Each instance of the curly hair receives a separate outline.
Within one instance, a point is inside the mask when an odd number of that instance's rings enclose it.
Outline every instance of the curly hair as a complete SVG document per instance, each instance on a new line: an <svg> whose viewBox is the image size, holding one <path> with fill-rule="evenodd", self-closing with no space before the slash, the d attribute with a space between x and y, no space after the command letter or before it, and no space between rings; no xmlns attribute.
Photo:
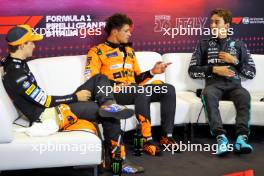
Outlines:
<svg viewBox="0 0 264 176"><path fill-rule="evenodd" d="M122 25L126 25L126 24L130 26L133 24L132 20L127 15L119 13L117 13L113 15L108 18L107 18L106 22L105 31L107 34L109 36L112 30L115 29L120 29L124 26Z"/></svg>

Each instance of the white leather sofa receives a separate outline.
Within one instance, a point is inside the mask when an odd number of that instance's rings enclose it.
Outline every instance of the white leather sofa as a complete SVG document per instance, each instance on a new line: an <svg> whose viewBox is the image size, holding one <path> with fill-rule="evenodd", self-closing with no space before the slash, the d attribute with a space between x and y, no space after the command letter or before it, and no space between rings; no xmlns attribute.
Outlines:
<svg viewBox="0 0 264 176"><path fill-rule="evenodd" d="M2 81L0 81L0 122L1 120L0 127L0 171L7 170L11 170L37 168L60 167L67 166L77 166L88 165L94 168L94 174L97 175L97 165L101 163L102 157L102 144L100 138L93 134L86 132L59 132L53 135L45 137L30 137L23 133L15 132L14 130L21 127L12 123L15 121L19 124L27 125L26 121L21 119L17 120L18 116L18 113L7 95L3 86ZM84 68L85 62L85 56L69 56L67 57L61 57L40 59L29 62L29 65L39 84L48 94L55 95L62 95L71 93L82 83L82 68Z"/></svg>
<svg viewBox="0 0 264 176"><path fill-rule="evenodd" d="M187 124L190 122L190 118L191 104L186 100L180 97L176 94L177 95L176 99L176 108L175 121L175 125L180 124ZM140 67L141 71L143 72L151 69L157 61L163 61L163 60L162 56L158 53L154 52L136 52L136 54ZM160 116L160 104L156 102L152 103L151 104L151 122L152 126L159 126L161 121ZM134 115L132 118L128 119L126 123L124 122L126 121L122 121L122 129L126 129L123 131L128 131L136 128L137 122L136 118ZM155 80L160 80L164 82L166 82L165 74L159 74L161 75L156 75L150 80L146 83L150 83ZM134 108L134 105L130 105L127 107ZM171 77L174 77L173 73Z"/></svg>
<svg viewBox="0 0 264 176"><path fill-rule="evenodd" d="M197 88L203 88L205 83L204 80L195 80L190 78L187 72L192 53L167 53L162 56L165 62L173 62L173 64L167 69L166 74L166 82L171 84L175 86L177 92L177 96L189 102L191 106L191 110L189 118L190 123L206 123L207 121L203 110L201 114L198 122L198 117L202 107L201 99L197 97L195 93ZM264 97L264 69L261 67L264 66L264 55L258 55L252 54L252 57L256 65L257 72L256 77L252 80L246 80L241 83L250 93L251 97L251 117L250 124L255 125L264 126L264 102L260 102L261 97ZM231 101L220 101L219 107L222 120L224 124L235 124L235 120L236 114L235 107Z"/></svg>
<svg viewBox="0 0 264 176"><path fill-rule="evenodd" d="M101 142L99 138L93 134L82 132L62 132L46 137L30 137L21 133L13 131L20 126L12 124L15 121L21 124L21 119L17 120L18 114L8 97L0 80L0 122L0 154L1 158L0 163L0 170L10 170L36 168L71 166L88 165L95 166L101 163ZM165 74L155 76L150 82L154 80L161 80L175 86L177 97L175 124L183 124L196 123L198 115L202 107L201 101L195 94L196 88L204 88L204 81L191 79L187 72L191 56L191 53L172 53L161 55L154 52L136 52L137 57L142 71L148 70L152 68L156 61L172 62L173 64L168 67ZM83 71L86 57L83 55L78 56L67 56L38 59L29 62L29 65L39 84L46 92L52 95L62 95L71 93L82 83L83 77ZM257 67L257 75L255 79L243 82L243 85L249 90L252 97L252 113L251 124L256 125L264 125L264 119L263 115L264 109L264 103L258 101L264 94L264 72L261 68L264 63L264 55L252 55ZM44 152L36 151L35 146L44 146L45 144L52 145L59 145L61 144L82 146L86 145L91 147L86 147L85 155L82 149L69 151L54 151ZM235 114L235 110L232 102L226 101L221 101L219 105L224 124L234 124ZM151 108L152 126L160 125L160 107L159 103L152 103ZM122 121L122 128L126 131L134 129L137 123L136 118L132 117L126 121ZM203 112L202 113L198 123L206 123L206 119ZM100 150L95 150L93 146L97 146ZM129 104L129 107L133 108L135 107Z"/></svg>

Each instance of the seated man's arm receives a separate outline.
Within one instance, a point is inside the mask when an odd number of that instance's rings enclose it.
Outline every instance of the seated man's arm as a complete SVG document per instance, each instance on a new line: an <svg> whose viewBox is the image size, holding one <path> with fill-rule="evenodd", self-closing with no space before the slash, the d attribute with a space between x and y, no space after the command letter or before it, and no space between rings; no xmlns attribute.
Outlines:
<svg viewBox="0 0 264 176"><path fill-rule="evenodd" d="M192 58L190 62L188 72L191 78L196 79L203 79L211 75L212 73L213 67L210 65L205 64L207 63L203 63L203 59L206 59L203 57L206 57L203 50L201 42L200 41L197 45L195 50L192 56Z"/></svg>
<svg viewBox="0 0 264 176"><path fill-rule="evenodd" d="M146 82L152 78L153 78L153 75L151 75L150 71L145 71L147 72L143 72L138 75L137 75L135 71L135 79L136 83L141 84L144 82Z"/></svg>
<svg viewBox="0 0 264 176"><path fill-rule="evenodd" d="M68 103L72 103L77 101L77 97L76 94L72 94L63 96L51 96L46 94L45 91L40 88L35 80L35 78L31 76L26 75L23 71L19 70L18 70L11 76L14 78L10 79L13 81L11 83L15 89L15 90L12 91L17 91L19 94L28 100L32 102L41 106L47 107L51 107L56 106L63 103L68 104Z"/></svg>
<svg viewBox="0 0 264 176"><path fill-rule="evenodd" d="M84 74L85 80L87 80L93 76L100 73L101 65L101 63L100 56L98 55L102 54L99 50L98 48L94 47L92 48L88 51L86 63Z"/></svg>
<svg viewBox="0 0 264 176"><path fill-rule="evenodd" d="M150 72L150 70L146 71L141 73L141 71L138 63L136 58L135 58L134 62L134 66L133 64L134 68L135 80L137 84L144 84L142 83L146 82L152 78L153 78L153 76Z"/></svg>
<svg viewBox="0 0 264 176"><path fill-rule="evenodd" d="M239 62L237 66L242 76L248 79L253 79L255 77L256 71L255 64L245 43L243 42L241 42L240 45Z"/></svg>

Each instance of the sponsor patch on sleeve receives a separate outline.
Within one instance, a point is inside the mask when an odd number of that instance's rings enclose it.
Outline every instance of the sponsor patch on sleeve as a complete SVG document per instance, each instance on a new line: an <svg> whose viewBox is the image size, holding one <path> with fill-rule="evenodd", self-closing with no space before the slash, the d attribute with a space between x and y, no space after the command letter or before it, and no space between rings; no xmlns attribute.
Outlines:
<svg viewBox="0 0 264 176"><path fill-rule="evenodd" d="M30 95L30 96L33 100L40 92L40 89L38 88L36 88Z"/></svg>
<svg viewBox="0 0 264 176"><path fill-rule="evenodd" d="M28 95L29 95L36 89L36 85L35 84L31 84L29 88L24 92Z"/></svg>
<svg viewBox="0 0 264 176"><path fill-rule="evenodd" d="M16 82L17 83L19 83L26 80L27 78L26 74L25 76L23 76L17 79Z"/></svg>
<svg viewBox="0 0 264 176"><path fill-rule="evenodd" d="M44 106L47 107L49 107L51 102L51 96L48 96Z"/></svg>
<svg viewBox="0 0 264 176"><path fill-rule="evenodd" d="M38 102L43 105L45 104L46 98L46 93L45 95L44 91L40 91L40 93L36 96L34 100L37 102Z"/></svg>
<svg viewBox="0 0 264 176"><path fill-rule="evenodd" d="M30 84L30 82L28 81L24 81L23 85L21 86L25 89L29 88Z"/></svg>

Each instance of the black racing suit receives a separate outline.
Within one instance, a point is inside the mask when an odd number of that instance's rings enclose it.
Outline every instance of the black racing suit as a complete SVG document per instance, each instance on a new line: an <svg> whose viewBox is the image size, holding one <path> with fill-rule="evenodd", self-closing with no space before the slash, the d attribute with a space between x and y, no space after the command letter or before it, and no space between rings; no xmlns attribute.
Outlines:
<svg viewBox="0 0 264 176"><path fill-rule="evenodd" d="M15 106L29 119L31 123L39 120L41 113L47 108L57 106L60 104L67 104L71 107L72 112L76 114L78 118L86 119L86 120L98 122L99 120L102 124L104 129L104 134L106 141L110 141L112 139L117 141L118 137L121 132L120 127L120 121L113 119L105 119L98 117L98 112L99 106L93 101L96 100L100 106L102 104L108 100L113 100L114 98L113 94L109 94L106 96L103 92L98 90L98 86L109 86L110 84L109 80L104 76L99 74L94 76L88 80L82 85L72 94L67 95L63 96L51 96L46 94L44 90L39 87L36 80L34 76L31 72L26 62L26 61L14 58L8 56L3 64L4 68L3 84L9 96L12 100ZM91 101L79 102L75 93L80 90L88 90L92 93Z"/></svg>
<svg viewBox="0 0 264 176"><path fill-rule="evenodd" d="M219 107L219 102L221 99L233 101L237 112L236 121L236 131L237 135L243 134L247 135L249 134L250 114L250 95L248 91L241 86L241 77L248 79L253 79L256 73L255 65L246 46L246 44L241 41L232 39L228 37L224 39L213 38L205 40L200 41L197 46L192 56L188 71L190 76L195 79L205 79L206 83L205 88L202 93L202 101L206 111L206 114L208 118L211 130L211 132L215 135L225 134L226 132L223 128L221 119L218 107ZM228 66L237 74L233 77L226 77L215 74L212 71L214 66ZM238 59L238 63L234 64L226 63L218 57L220 51L229 53Z"/></svg>

